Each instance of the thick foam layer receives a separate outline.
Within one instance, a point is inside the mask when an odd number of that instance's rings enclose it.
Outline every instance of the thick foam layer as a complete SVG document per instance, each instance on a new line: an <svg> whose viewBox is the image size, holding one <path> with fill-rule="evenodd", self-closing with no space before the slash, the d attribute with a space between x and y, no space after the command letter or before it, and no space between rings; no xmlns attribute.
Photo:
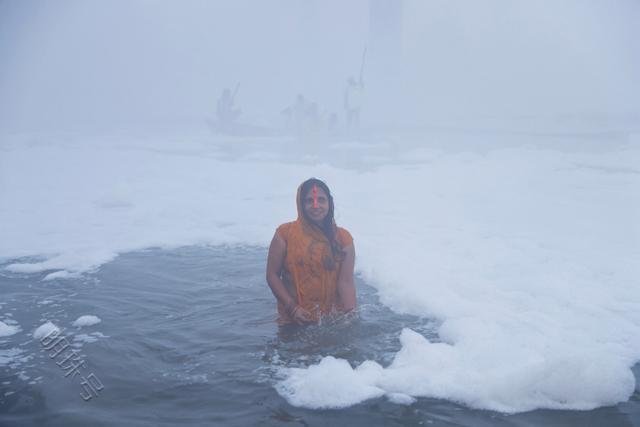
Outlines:
<svg viewBox="0 0 640 427"><path fill-rule="evenodd" d="M347 361L329 356L324 358L317 366L312 366L307 369L291 368L288 373L290 377L278 384L277 390L293 405L319 409L324 408L341 408L353 405L367 399L382 396L386 392L375 384L383 369L377 363L370 361L365 362L353 370Z"/></svg>
<svg viewBox="0 0 640 427"><path fill-rule="evenodd" d="M430 342L408 329L401 333L402 348L391 365L383 367L373 360L354 370L344 360L326 359L317 366L284 372L288 376L276 387L292 404L313 407L344 407L378 395L405 404L418 395L456 400L470 406L511 412L539 408L588 408L626 400L635 387L630 367L640 359L640 231L637 220L640 213L640 149L630 145L599 151L564 150L517 147L480 151L419 150L397 154L398 164L383 165L366 172L328 167L249 160L221 161L216 148L196 141L175 143L128 141L123 145L60 143L5 146L2 156L0 222L13 225L2 230L0 257L13 260L7 269L19 273L46 272L48 280L59 280L93 270L122 252L154 246L171 247L189 244L268 244L277 225L295 217L295 188L310 175L325 178L335 193L338 223L351 231L355 238L358 271L379 291L382 302L397 311L440 320L439 342ZM330 377L335 390L330 398L313 390L324 390Z"/></svg>
<svg viewBox="0 0 640 427"><path fill-rule="evenodd" d="M606 363L577 351L566 354L560 346L547 350L520 349L506 343L490 349L467 348L461 344L433 343L411 329L404 329L400 337L402 347L391 364L385 368L372 361L365 362L354 369L344 360L326 357L317 365L305 369L293 368L285 370L286 379L278 384L277 391L293 405L314 408L339 408L383 395L395 403L410 404L415 396L432 397L456 401L471 407L507 412L520 412L542 407L558 409L589 409L604 405L611 405L627 399L634 390L635 378L623 357L616 361L603 352ZM603 350L596 347L589 350ZM493 341L486 344L497 344Z"/></svg>

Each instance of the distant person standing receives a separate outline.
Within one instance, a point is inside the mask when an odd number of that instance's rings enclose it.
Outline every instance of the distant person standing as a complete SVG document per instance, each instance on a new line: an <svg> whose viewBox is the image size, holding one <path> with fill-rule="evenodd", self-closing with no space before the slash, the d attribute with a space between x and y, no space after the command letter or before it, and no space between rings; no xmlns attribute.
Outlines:
<svg viewBox="0 0 640 427"><path fill-rule="evenodd" d="M236 96L238 91L239 85L236 85L234 92L232 94L230 88L225 88L217 102L217 122L219 130L226 132L233 131L237 119L242 111L234 106Z"/></svg>
<svg viewBox="0 0 640 427"><path fill-rule="evenodd" d="M344 93L344 104L346 115L346 124L348 129L354 129L359 127L360 123L360 116L364 103L364 96L365 98L363 76L367 49L365 48L363 52L358 82L352 75L347 79L347 86Z"/></svg>
<svg viewBox="0 0 640 427"><path fill-rule="evenodd" d="M361 79L358 83L353 77L349 77L344 95L344 103L346 115L346 123L348 128L358 128L360 123L360 114L364 101L364 85Z"/></svg>

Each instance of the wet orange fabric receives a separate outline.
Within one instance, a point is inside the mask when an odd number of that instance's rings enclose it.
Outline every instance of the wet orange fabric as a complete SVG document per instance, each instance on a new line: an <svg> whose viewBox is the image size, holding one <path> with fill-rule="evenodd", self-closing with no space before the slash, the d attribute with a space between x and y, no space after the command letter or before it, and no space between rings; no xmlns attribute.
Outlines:
<svg viewBox="0 0 640 427"><path fill-rule="evenodd" d="M282 274L282 279L290 294L297 302L301 306L310 312L315 320L335 309L341 309L337 305L337 280L343 257L339 256L333 256L328 239L319 228L311 223L304 217L301 203L300 188L298 188L296 199L298 214L298 220L278 226L277 233L286 241L286 252ZM352 244L353 240L351 234L345 229L334 225L336 232L336 239L340 248L345 248ZM278 310L281 323L288 323L292 321L285 308L282 304L278 302Z"/></svg>

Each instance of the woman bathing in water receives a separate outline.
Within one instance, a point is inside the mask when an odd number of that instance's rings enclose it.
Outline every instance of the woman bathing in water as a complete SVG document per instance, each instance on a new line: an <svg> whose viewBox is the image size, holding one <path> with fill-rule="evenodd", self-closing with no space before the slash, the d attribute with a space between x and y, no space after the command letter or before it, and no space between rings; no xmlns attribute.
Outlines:
<svg viewBox="0 0 640 427"><path fill-rule="evenodd" d="M352 237L347 230L336 225L334 219L334 203L329 189L325 183L312 177L299 186L296 199L298 216L297 220L280 225L277 229L270 245L267 263L267 281L278 303L279 323L284 324L294 323L299 324L318 322L322 315L334 312L349 312L356 308L356 298L354 280L354 269L355 251Z"/></svg>

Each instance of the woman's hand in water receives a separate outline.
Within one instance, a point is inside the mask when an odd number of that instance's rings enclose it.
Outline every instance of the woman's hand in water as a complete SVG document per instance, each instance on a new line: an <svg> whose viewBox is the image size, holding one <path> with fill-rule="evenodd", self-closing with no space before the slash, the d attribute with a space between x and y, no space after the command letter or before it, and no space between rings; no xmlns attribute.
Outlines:
<svg viewBox="0 0 640 427"><path fill-rule="evenodd" d="M297 305L291 310L290 315L291 317L296 324L300 325L314 321L313 320L312 316L309 311L298 305Z"/></svg>

